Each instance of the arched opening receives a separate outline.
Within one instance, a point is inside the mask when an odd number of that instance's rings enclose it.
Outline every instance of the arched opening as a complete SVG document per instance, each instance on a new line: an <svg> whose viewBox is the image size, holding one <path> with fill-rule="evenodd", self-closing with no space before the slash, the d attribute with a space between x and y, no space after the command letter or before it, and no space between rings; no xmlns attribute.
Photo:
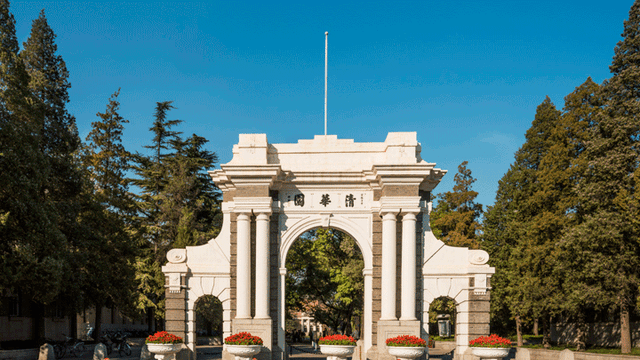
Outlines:
<svg viewBox="0 0 640 360"><path fill-rule="evenodd" d="M444 341L449 340L453 341L455 336L456 312L456 304L454 300L448 297L442 296L432 301L429 307L429 332L432 337L436 336L440 338Z"/></svg>
<svg viewBox="0 0 640 360"><path fill-rule="evenodd" d="M355 239L345 232L332 228L316 228L302 233L293 243L286 254L285 299L286 324L285 328L287 342L294 345L309 346L321 336L338 333L350 335L359 338L362 334L364 323L364 260L361 249Z"/></svg>
<svg viewBox="0 0 640 360"><path fill-rule="evenodd" d="M448 297L442 296L433 300L429 306L429 335L430 339L435 341L435 347L434 351L437 353L442 352L449 352L454 350L456 346L455 336L456 332L457 309L455 301Z"/></svg>
<svg viewBox="0 0 640 360"><path fill-rule="evenodd" d="M222 344L223 318L223 307L221 302L216 296L210 295L203 295L196 300L195 305L195 312L197 345L217 346Z"/></svg>

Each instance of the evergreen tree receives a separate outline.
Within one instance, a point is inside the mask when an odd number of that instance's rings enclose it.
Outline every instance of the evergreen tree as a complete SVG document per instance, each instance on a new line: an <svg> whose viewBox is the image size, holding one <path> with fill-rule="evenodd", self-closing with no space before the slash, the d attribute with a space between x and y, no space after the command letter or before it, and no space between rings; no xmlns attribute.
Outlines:
<svg viewBox="0 0 640 360"><path fill-rule="evenodd" d="M135 204L129 191L125 172L128 168L130 155L125 149L121 141L124 125L129 122L118 114L119 104L117 90L110 99L105 112L96 114L100 120L92 123L92 129L86 139L88 143L83 156L84 163L91 180L87 186L89 202L82 220L92 232L90 248L86 248L88 261L86 266L82 268L85 281L84 292L88 301L95 306L98 316L103 306L117 307L121 312L132 315L134 311L132 307L135 286L134 277L134 263L136 251L136 232L131 223ZM95 332L100 333L100 317L96 317Z"/></svg>
<svg viewBox="0 0 640 360"><path fill-rule="evenodd" d="M167 120L167 114L173 107L170 101L157 103L153 125L150 129L154 135L151 145L144 146L153 152L153 156L147 156L138 153L133 156L133 169L137 177L130 180L132 184L138 187L141 193L137 198L138 221L143 241L140 248L141 253L136 260L136 277L138 284L138 294L137 307L147 312L149 327L150 332L153 326L154 320L162 318L164 313L164 275L161 271L161 264L164 263L166 252L170 249L172 240L161 219L161 196L169 180L166 160L176 155L166 151L170 149L172 141L179 141L179 133L170 129L183 121L179 120Z"/></svg>
<svg viewBox="0 0 640 360"><path fill-rule="evenodd" d="M69 315L75 314L79 306L80 283L76 267L82 266L79 249L83 247L85 234L77 223L80 212L80 195L83 185L81 165L77 154L80 144L74 117L68 113L66 106L69 101L68 90L70 86L68 79L69 75L62 57L57 54L56 36L48 24L44 12L42 10L39 17L33 21L30 36L23 45L23 50L20 54L30 78L29 87L35 99L33 104L40 127L40 150L47 158L49 165L49 173L41 193L41 201L54 203L56 216L52 225L58 228L64 237L64 243L59 250L64 261L65 269L62 279L65 285L60 300Z"/></svg>
<svg viewBox="0 0 640 360"><path fill-rule="evenodd" d="M578 205L576 209L577 225L567 234L562 245L565 251L580 255L571 257L567 269L585 269L567 273L571 294L593 305L596 309L617 308L620 314L622 353L631 352L630 313L635 307L640 279L638 272L640 265L640 229L638 221L638 165L640 129L639 109L640 57L640 2L636 1L631 7L628 20L624 22L623 40L618 43L610 70L614 76L602 85L601 92L603 103L602 110L597 113L582 155L586 165L577 187Z"/></svg>
<svg viewBox="0 0 640 360"><path fill-rule="evenodd" d="M40 150L39 145L42 141L41 126L35 110L32 104L35 100L29 89L29 76L18 54L19 47L15 33L15 20L9 9L9 1L1 0L0 5L0 77L0 158L0 237L0 248L2 252L2 275L0 283L3 289L16 292L20 289L26 297L40 300L45 303L53 301L62 288L64 262L59 250L64 248L64 238L55 224L55 209L51 201L42 201L41 195L49 175L49 160Z"/></svg>
<svg viewBox="0 0 640 360"><path fill-rule="evenodd" d="M216 154L206 150L203 147L207 140L194 134L185 141L178 139L171 141L175 156L166 159L167 176L168 180L163 192L159 194L160 204L160 220L165 226L166 236L172 239L172 247L180 248L202 244L216 236L220 228L220 223L215 224L217 214L219 214L218 197L219 192L208 176L207 170L212 169L217 160Z"/></svg>
<svg viewBox="0 0 640 360"><path fill-rule="evenodd" d="M134 168L138 178L131 181L143 191L138 199L144 238L142 254L136 261L137 275L139 287L138 307L147 309L150 319L152 310L159 319L163 314L164 292L164 276L161 271L167 251L174 248L203 244L218 234L221 224L221 213L219 207L219 191L211 181L207 173L217 162L217 155L203 148L207 140L194 134L186 140L181 139L178 132L170 130L181 120L167 120L167 112L173 108L170 101L157 103L154 125L150 130L154 133L153 143L145 148L154 151L152 156L136 155Z"/></svg>
<svg viewBox="0 0 640 360"><path fill-rule="evenodd" d="M585 170L586 164L582 155L585 148L585 143L601 104L598 93L600 87L589 78L583 84L577 87L575 91L565 97L565 105L560 122L552 132L553 143L541 164L540 178L540 190L535 194L537 205L543 210L533 220L537 229L536 238L547 242L546 249L553 262L546 271L546 275L553 279L555 292L549 296L548 301L554 300L553 309L571 317L578 325L578 351L586 347L587 324L585 316L591 306L581 299L569 295L568 289L573 285L566 280L569 273L581 269L569 269L567 259L572 257L573 253L565 253L559 244L566 233L577 224L578 219L574 214L579 203L576 192L576 185Z"/></svg>
<svg viewBox="0 0 640 360"><path fill-rule="evenodd" d="M480 229L480 225L478 219L482 212L482 205L474 202L478 193L472 190L472 184L477 180L471 176L471 170L466 167L469 162L465 161L458 166L458 172L454 177L455 184L452 191L442 193L437 195L437 204L430 216L431 225L435 235L448 245L455 246L464 246L475 249L479 247L476 238Z"/></svg>
<svg viewBox="0 0 640 360"><path fill-rule="evenodd" d="M518 260L521 251L518 245L525 233L523 214L520 207L526 197L521 187L525 180L524 173L518 163L514 163L500 181L494 205L489 207L484 215L482 240L481 240L482 248L488 252L490 256L489 264L497 269L491 280L492 289L491 304L491 328L506 333L512 328L509 324L510 320L515 320L518 346L522 346L523 342L521 327L530 309L529 299L521 281L526 270Z"/></svg>
<svg viewBox="0 0 640 360"><path fill-rule="evenodd" d="M548 316L558 311L558 304L552 300L559 287L559 280L553 273L556 257L553 244L558 241L556 231L564 225L563 220L552 217L557 214L561 219L565 212L556 212L556 202L563 188L557 178L569 164L568 158L558 158L568 155L565 147L554 148L557 144L553 140L564 139L561 135L555 133L561 126L561 114L547 97L538 107L531 127L525 134L526 141L515 155L515 162L500 182L495 204L485 214L485 233L483 237L483 247L490 253L491 264L499 269L492 280L495 291L493 298L497 308L508 308L516 322L518 343L522 345L521 326L527 318L547 320ZM545 328L549 328L545 320Z"/></svg>

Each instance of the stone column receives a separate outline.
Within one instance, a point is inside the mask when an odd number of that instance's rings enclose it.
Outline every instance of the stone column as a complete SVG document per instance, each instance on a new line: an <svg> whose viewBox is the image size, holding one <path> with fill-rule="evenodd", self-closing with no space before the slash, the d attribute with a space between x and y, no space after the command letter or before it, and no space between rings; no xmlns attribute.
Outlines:
<svg viewBox="0 0 640 360"><path fill-rule="evenodd" d="M382 249L381 284L381 315L380 320L397 320L396 313L396 213L392 212L388 212L383 215L382 228Z"/></svg>
<svg viewBox="0 0 640 360"><path fill-rule="evenodd" d="M255 319L269 319L269 295L270 273L269 262L270 258L269 237L269 225L270 217L268 213L259 213L256 219L256 273L255 296Z"/></svg>
<svg viewBox="0 0 640 360"><path fill-rule="evenodd" d="M364 339L364 350L369 349L372 345L372 338L371 334L372 318L371 314L372 312L373 284L373 269L367 269L363 269L364 283L364 295L363 328L360 329L360 335L361 339Z"/></svg>
<svg viewBox="0 0 640 360"><path fill-rule="evenodd" d="M251 229L250 215L245 213L240 213L237 217L237 292L236 290L237 304L236 319L251 319L251 241L250 237Z"/></svg>
<svg viewBox="0 0 640 360"><path fill-rule="evenodd" d="M401 316L400 320L416 320L416 304L415 300L416 296L416 213L409 212L404 214L402 220L402 253L401 276Z"/></svg>

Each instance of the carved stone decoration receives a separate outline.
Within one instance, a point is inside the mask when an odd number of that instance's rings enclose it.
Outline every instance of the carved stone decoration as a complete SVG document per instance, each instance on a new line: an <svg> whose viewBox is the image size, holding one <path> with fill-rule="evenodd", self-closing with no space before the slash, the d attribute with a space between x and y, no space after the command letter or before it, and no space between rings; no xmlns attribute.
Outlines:
<svg viewBox="0 0 640 360"><path fill-rule="evenodd" d="M324 228L329 228L330 226L330 220L331 214L321 214L321 220L323 229Z"/></svg>
<svg viewBox="0 0 640 360"><path fill-rule="evenodd" d="M168 273L169 281L169 285L168 285L170 294L171 293L180 293L181 287L181 274L177 273L170 273L169 275Z"/></svg>
<svg viewBox="0 0 640 360"><path fill-rule="evenodd" d="M474 278L474 294L479 295L485 295L487 291L487 276L484 274L476 274Z"/></svg>
<svg viewBox="0 0 640 360"><path fill-rule="evenodd" d="M470 250L469 253L468 259L471 264L478 265L483 265L487 263L489 259L489 255L486 251L482 250Z"/></svg>
<svg viewBox="0 0 640 360"><path fill-rule="evenodd" d="M186 261L186 249L171 249L167 254L167 258L170 263L181 263Z"/></svg>

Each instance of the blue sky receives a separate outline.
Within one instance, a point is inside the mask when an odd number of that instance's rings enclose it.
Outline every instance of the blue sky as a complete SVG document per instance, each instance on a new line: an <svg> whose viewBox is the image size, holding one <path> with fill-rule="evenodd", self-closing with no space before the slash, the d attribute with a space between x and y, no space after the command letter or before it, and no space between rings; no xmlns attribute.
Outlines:
<svg viewBox="0 0 640 360"><path fill-rule="evenodd" d="M633 1L468 1L266 2L223 1L200 2L12 1L11 10L16 19L20 44L28 38L32 21L44 7L50 25L57 35L58 52L64 59L70 72L70 112L75 115L82 139L86 137L97 112L103 112L111 94L120 88L121 115L129 120L123 140L129 151L144 151L151 138L150 128L156 101L174 101L175 108L168 118L185 120L177 129L189 137L193 132L210 140L209 149L218 153L222 164L228 162L239 133L266 133L270 143L290 143L324 133L324 31L329 31L328 133L360 142L382 142L391 131L417 131L423 158L449 171L435 192L450 191L457 166L466 159L477 181L478 201L486 206L493 204L499 180L508 169L540 104L547 94L560 109L566 96L590 76L598 83L611 76L608 67Z"/></svg>

